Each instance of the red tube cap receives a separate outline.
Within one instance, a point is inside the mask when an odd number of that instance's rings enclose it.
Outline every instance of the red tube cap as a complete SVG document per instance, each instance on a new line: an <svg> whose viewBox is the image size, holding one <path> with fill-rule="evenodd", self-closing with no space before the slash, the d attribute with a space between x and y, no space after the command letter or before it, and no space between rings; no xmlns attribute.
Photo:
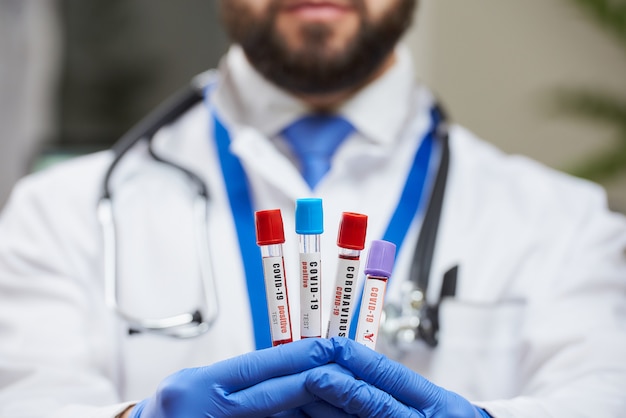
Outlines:
<svg viewBox="0 0 626 418"><path fill-rule="evenodd" d="M270 210L258 211L255 214L256 230L257 244L260 246L266 245L281 244L285 242L283 223L282 217L280 209L274 209Z"/></svg>
<svg viewBox="0 0 626 418"><path fill-rule="evenodd" d="M342 248L357 250L363 250L365 245L365 241L367 225L367 216L362 214L349 212L344 212L342 215L342 219L340 224L337 242L337 245Z"/></svg>

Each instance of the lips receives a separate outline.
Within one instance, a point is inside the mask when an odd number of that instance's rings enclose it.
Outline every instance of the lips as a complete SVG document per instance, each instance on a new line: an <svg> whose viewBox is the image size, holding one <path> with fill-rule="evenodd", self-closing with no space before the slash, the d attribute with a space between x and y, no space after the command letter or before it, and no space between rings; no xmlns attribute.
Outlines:
<svg viewBox="0 0 626 418"><path fill-rule="evenodd" d="M320 6L318 7L326 6L344 8L349 8L353 6L354 0L283 0L282 2L278 2L283 6L280 7L286 7L313 6L311 7Z"/></svg>
<svg viewBox="0 0 626 418"><path fill-rule="evenodd" d="M292 0L283 2L281 10L293 17L304 20L317 21L328 21L338 19L355 10L349 1L309 0Z"/></svg>

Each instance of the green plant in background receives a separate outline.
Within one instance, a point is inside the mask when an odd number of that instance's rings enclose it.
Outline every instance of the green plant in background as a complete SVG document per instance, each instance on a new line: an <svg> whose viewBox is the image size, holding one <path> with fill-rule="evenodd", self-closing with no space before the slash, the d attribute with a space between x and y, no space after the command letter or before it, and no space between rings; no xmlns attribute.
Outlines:
<svg viewBox="0 0 626 418"><path fill-rule="evenodd" d="M592 156L587 160L571 170L572 174L595 181L600 182L626 170L626 97L621 97L613 93L605 92L590 88L560 88L556 94L556 101L559 111L564 114L587 119L596 122L606 124L615 128L617 135L617 140L613 148L601 153ZM579 8L594 22L617 40L626 55L626 0L566 0ZM623 81L626 82L626 74Z"/></svg>

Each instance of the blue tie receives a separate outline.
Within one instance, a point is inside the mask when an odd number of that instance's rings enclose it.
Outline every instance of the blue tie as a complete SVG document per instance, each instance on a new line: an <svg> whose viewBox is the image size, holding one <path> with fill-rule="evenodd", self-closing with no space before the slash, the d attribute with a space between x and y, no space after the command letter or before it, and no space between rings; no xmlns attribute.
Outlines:
<svg viewBox="0 0 626 418"><path fill-rule="evenodd" d="M302 175L312 190L330 169L330 161L334 153L342 142L355 129L348 121L339 116L333 115L310 115L297 120L283 130L282 134L289 144L296 157L300 160Z"/></svg>

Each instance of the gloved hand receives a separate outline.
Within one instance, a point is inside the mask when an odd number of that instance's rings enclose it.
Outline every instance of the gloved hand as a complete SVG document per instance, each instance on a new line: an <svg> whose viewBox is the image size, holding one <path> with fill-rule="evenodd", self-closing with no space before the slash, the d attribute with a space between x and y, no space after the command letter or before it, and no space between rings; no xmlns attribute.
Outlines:
<svg viewBox="0 0 626 418"><path fill-rule="evenodd" d="M229 417L265 417L281 412L280 416L303 416L298 407L306 405L311 411L326 410L339 410L318 400L305 389L306 374L308 370L332 361L334 354L332 341L325 339L306 339L276 347L249 353L207 366L182 370L164 379L154 395L138 403L130 413L130 418L169 418L214 416Z"/></svg>
<svg viewBox="0 0 626 418"><path fill-rule="evenodd" d="M406 367L360 344L345 338L332 338L335 348L335 364L325 365L312 370L307 375L306 387L319 398L350 414L354 414L361 417L385 417L394 416L427 418L436 417L463 418L476 418L491 417L485 411L475 406L459 395L439 387Z"/></svg>

